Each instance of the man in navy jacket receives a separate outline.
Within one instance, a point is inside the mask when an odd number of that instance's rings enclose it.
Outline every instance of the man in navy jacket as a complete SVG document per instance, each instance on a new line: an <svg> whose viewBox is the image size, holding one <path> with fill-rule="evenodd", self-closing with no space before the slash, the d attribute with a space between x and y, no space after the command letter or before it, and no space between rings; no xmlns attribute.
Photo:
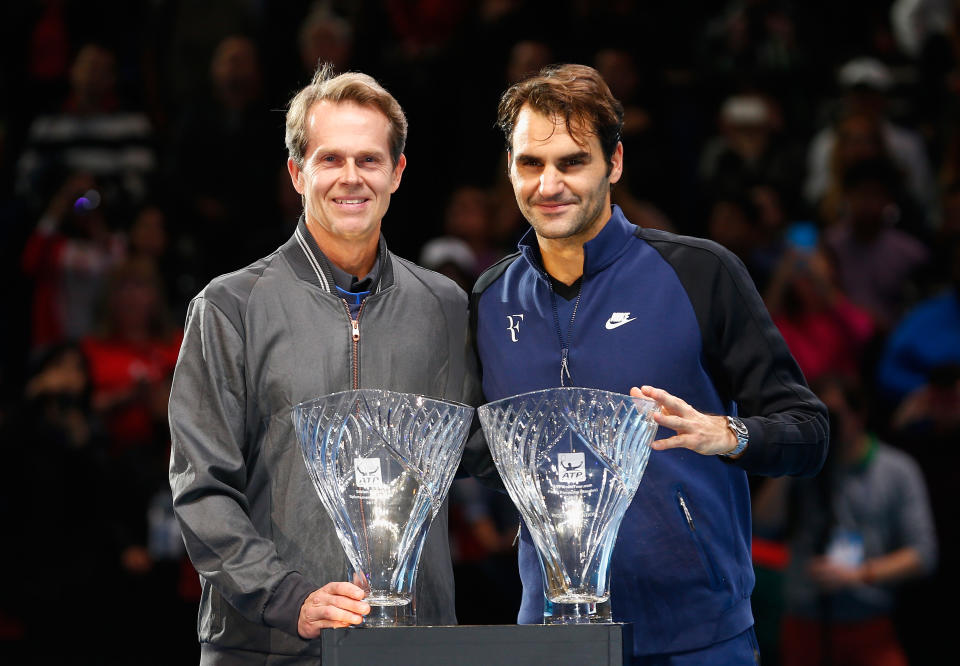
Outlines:
<svg viewBox="0 0 960 666"><path fill-rule="evenodd" d="M623 166L622 107L595 70L578 64L551 67L511 87L500 100L499 123L507 139L509 174L520 209L532 227L520 242L519 251L490 268L474 287L472 313L486 401L559 385L591 387L652 398L661 405L659 434L642 483L622 523L612 559L611 607L614 620L634 623L634 653L637 663L698 663L752 663L758 657L750 601L753 584L750 503L747 473L774 475L814 475L827 454L827 411L810 390L769 316L745 268L733 254L713 242L635 227L610 200L610 185L620 178ZM540 569L530 536L524 526L519 554L523 593L519 622L541 623L544 599Z"/></svg>

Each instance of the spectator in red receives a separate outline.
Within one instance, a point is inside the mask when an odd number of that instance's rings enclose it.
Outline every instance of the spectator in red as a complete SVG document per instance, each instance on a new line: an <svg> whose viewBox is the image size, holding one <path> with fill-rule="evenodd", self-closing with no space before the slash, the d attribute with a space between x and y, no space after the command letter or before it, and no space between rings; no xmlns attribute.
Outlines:
<svg viewBox="0 0 960 666"><path fill-rule="evenodd" d="M34 351L68 340L77 340L93 331L95 305L100 297L108 273L125 255L123 236L109 231L103 212L101 197L97 184L87 173L77 173L69 176L50 202L26 244L21 260L22 269L33 285L30 346Z"/></svg>
<svg viewBox="0 0 960 666"><path fill-rule="evenodd" d="M145 257L131 259L118 266L111 276L107 294L103 335L85 338L82 345L90 363L93 382L93 406L103 417L111 439L111 453L115 455L153 441L156 421L165 425L166 403L170 381L182 338L182 331L171 326L167 318L162 286L155 265Z"/></svg>
<svg viewBox="0 0 960 666"><path fill-rule="evenodd" d="M785 252L766 290L765 301L774 322L808 381L814 381L829 372L853 377L859 372L861 359L875 331L874 323L869 314L849 301L837 283L834 270L826 254L821 249L805 250L792 247Z"/></svg>

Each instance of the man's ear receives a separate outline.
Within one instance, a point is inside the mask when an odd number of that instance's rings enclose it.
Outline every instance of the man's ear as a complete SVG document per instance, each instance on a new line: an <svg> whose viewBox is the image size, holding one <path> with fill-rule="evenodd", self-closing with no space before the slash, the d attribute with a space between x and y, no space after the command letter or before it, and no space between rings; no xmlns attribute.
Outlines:
<svg viewBox="0 0 960 666"><path fill-rule="evenodd" d="M300 168L292 158L288 158L287 164L288 170L293 186L298 193L302 195L304 194L303 178L302 170Z"/></svg>
<svg viewBox="0 0 960 666"><path fill-rule="evenodd" d="M391 189L390 191L392 195L398 188L401 180L402 174L406 166L407 162L405 155L401 153L394 168L393 172Z"/></svg>
<svg viewBox="0 0 960 666"><path fill-rule="evenodd" d="M609 182L612 184L618 182L622 176L623 166L623 143L619 141L611 158L611 168L609 178Z"/></svg>

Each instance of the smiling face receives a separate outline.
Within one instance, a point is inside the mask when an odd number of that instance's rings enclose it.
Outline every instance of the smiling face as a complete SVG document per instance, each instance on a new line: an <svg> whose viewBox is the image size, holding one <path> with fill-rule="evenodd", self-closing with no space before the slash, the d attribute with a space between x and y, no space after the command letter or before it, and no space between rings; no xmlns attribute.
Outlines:
<svg viewBox="0 0 960 666"><path fill-rule="evenodd" d="M337 103L324 100L313 105L308 114L307 125L307 144L302 167L288 159L288 168L295 190L303 196L306 225L322 249L332 244L376 245L379 236L381 221L389 206L390 196L398 187L406 162L402 154L395 164L391 161L389 139L390 124L386 116L375 108L348 102Z"/></svg>
<svg viewBox="0 0 960 666"><path fill-rule="evenodd" d="M622 172L622 145L618 144L610 162L605 161L599 139L593 134L584 134L582 144L574 140L562 119L555 119L524 106L518 113L512 136L508 167L518 206L535 231L540 241L568 241L581 245L595 236L610 217L610 184L618 181Z"/></svg>

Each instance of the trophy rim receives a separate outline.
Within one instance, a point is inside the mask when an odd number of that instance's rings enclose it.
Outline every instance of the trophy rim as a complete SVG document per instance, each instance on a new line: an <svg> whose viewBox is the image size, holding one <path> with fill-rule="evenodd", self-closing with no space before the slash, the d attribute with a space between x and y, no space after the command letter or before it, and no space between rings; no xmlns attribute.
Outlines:
<svg viewBox="0 0 960 666"><path fill-rule="evenodd" d="M620 398L624 398L642 403L649 403L654 411L658 411L658 403L650 398L633 396L603 389L589 387L573 386L565 387L554 387L536 390L512 395L493 401L489 402L477 407L478 411L487 408L491 409L498 404L532 396L554 392L564 392L585 391L608 396Z"/></svg>
<svg viewBox="0 0 960 666"><path fill-rule="evenodd" d="M358 389L350 389L324 394L301 402L294 405L292 411L307 407L322 400L338 397L344 397L349 394L368 394L373 393L388 394L396 396L407 396L411 397L468 409L475 410L476 408L468 404L441 398L436 398L422 394L375 388L362 388Z"/></svg>

